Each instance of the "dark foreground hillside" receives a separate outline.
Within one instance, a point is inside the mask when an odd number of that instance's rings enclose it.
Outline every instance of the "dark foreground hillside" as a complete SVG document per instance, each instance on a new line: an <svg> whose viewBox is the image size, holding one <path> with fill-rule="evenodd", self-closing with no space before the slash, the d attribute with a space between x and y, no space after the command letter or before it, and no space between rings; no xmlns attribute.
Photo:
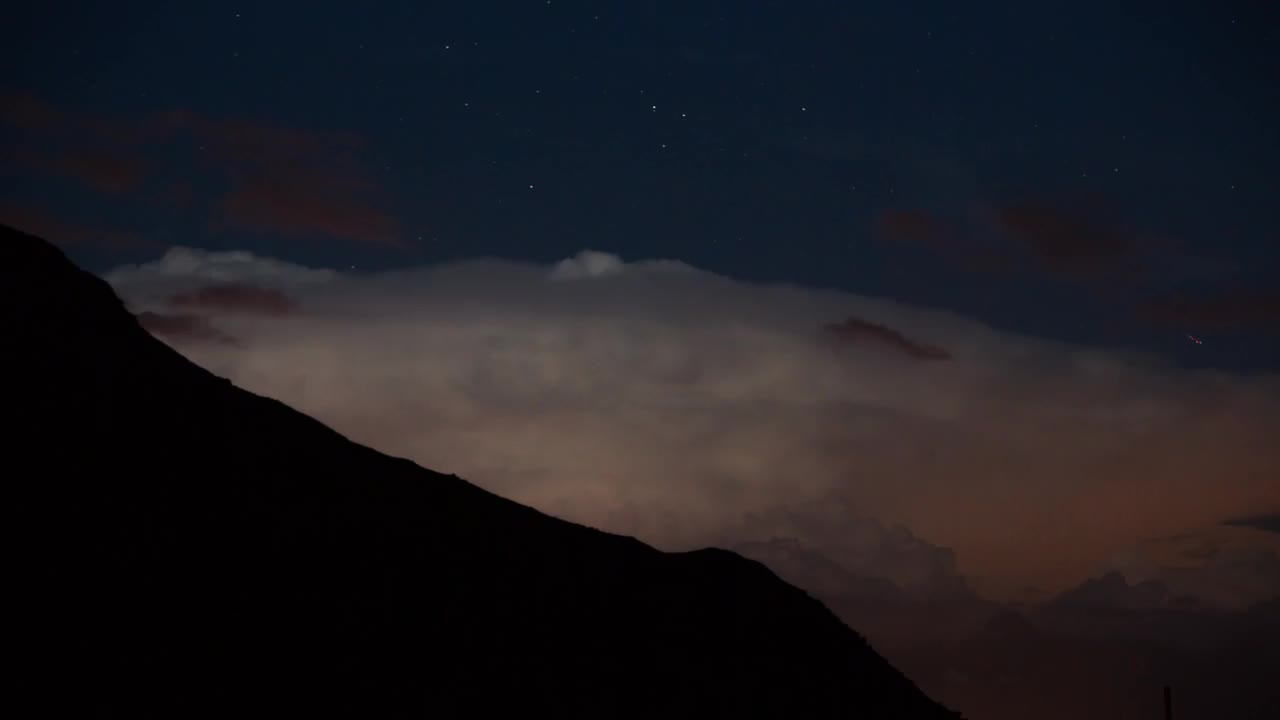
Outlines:
<svg viewBox="0 0 1280 720"><path fill-rule="evenodd" d="M15 541L9 581L20 688L44 715L188 717L196 714L385 717L528 715L606 717L951 718L818 603L753 562L720 550L667 555L630 539L563 522L440 474L358 445L280 403L250 394L198 368L142 329L104 282L72 265L57 249L35 238L0 227L0 362L6 384L4 457Z"/></svg>

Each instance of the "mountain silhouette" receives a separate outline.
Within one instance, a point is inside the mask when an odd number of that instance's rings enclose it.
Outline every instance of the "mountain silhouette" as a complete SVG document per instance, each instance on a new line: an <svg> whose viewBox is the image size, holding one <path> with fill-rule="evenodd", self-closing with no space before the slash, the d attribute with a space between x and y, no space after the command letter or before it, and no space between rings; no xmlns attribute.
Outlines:
<svg viewBox="0 0 1280 720"><path fill-rule="evenodd" d="M146 331L105 283L38 238L0 226L2 366L8 383L5 457L16 541L8 586L17 636L10 645L19 688L42 715L128 718L251 715L385 717L608 717L958 718L931 700L821 604L756 563L720 549L664 554L636 540L561 521L448 476L364 447L278 402L252 394L194 365Z"/></svg>

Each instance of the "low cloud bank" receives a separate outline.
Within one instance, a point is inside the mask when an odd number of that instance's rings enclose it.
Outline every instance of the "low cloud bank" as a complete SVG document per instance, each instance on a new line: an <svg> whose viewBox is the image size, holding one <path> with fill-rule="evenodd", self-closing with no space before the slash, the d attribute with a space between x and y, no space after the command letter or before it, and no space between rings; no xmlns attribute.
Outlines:
<svg viewBox="0 0 1280 720"><path fill-rule="evenodd" d="M165 337L189 358L251 390L282 399L363 443L471 481L546 511L671 548L792 538L848 566L910 583L948 583L961 574L988 594L1007 597L1031 585L1048 592L1076 584L1148 539L1280 509L1280 378L1175 369L1148 357L1001 333L969 318L841 292L742 283L673 261L630 262L591 251L550 266L483 260L373 274L318 270L244 253L214 253L178 248L153 263L118 268L106 276L136 312L203 317L210 329Z"/></svg>

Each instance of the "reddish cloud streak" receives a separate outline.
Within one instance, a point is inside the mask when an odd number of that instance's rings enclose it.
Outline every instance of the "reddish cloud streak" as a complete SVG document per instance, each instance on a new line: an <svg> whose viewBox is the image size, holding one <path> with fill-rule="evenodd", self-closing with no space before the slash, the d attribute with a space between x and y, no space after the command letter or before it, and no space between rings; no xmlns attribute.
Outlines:
<svg viewBox="0 0 1280 720"><path fill-rule="evenodd" d="M180 293L171 297L169 303L176 307L223 312L234 312L267 315L284 315L296 310L296 304L283 293L277 290L241 284L211 286L190 292Z"/></svg>
<svg viewBox="0 0 1280 720"><path fill-rule="evenodd" d="M0 207L0 220L11 226L46 239L63 247L72 246L96 247L117 250L155 249L158 244L145 239L136 233L116 230L100 229L64 222L43 209L29 206L9 205Z"/></svg>
<svg viewBox="0 0 1280 720"><path fill-rule="evenodd" d="M953 357L948 351L940 347L919 343L908 338L901 333L884 325L870 322L851 316L842 323L830 324L825 327L827 334L841 344L875 343L892 349L919 360L949 360Z"/></svg>
<svg viewBox="0 0 1280 720"><path fill-rule="evenodd" d="M338 199L331 193L315 187L307 188L299 184L279 185L263 182L252 183L232 191L224 198L223 207L226 222L247 229L293 235L325 235L338 238L357 238L361 241L397 247L402 247L398 223L389 215L357 201Z"/></svg>
<svg viewBox="0 0 1280 720"><path fill-rule="evenodd" d="M920 245L933 246L942 244L953 235L942 222L927 212L915 210L889 210L880 214L876 221L876 232L878 236L893 242L906 242Z"/></svg>
<svg viewBox="0 0 1280 720"><path fill-rule="evenodd" d="M1013 271L1016 267L1011 251L1003 251L989 241L984 241L956 222L947 220L922 210L895 209L882 212L875 220L874 233L877 238L890 243L916 246L942 255L967 271L988 273Z"/></svg>
<svg viewBox="0 0 1280 720"><path fill-rule="evenodd" d="M0 95L0 123L28 130L49 130L63 123L62 115L46 103L30 95L18 93Z"/></svg>
<svg viewBox="0 0 1280 720"><path fill-rule="evenodd" d="M275 126L242 120L230 120L210 118L188 110L177 110L155 115L149 122L150 135L165 138L181 133L187 133L207 146L207 151L230 166L241 169L256 167L264 170L289 171L278 162L284 160L311 165L354 164L352 153L364 149L366 144L364 138L354 133L315 131Z"/></svg>
<svg viewBox="0 0 1280 720"><path fill-rule="evenodd" d="M139 192L146 177L158 170L147 154L154 147L186 140L198 148L198 170L225 178L230 188L220 201L212 204L223 222L247 229L292 236L323 236L386 246L403 246L398 222L382 209L387 199L359 156L366 144L362 137L350 133L313 131L268 125L250 121L211 118L188 110L168 111L130 119L64 112L28 95L5 96L0 122L31 132L34 136L28 145L5 149L11 160L37 173L69 179L97 192L115 194ZM168 205L179 195L160 200Z"/></svg>
<svg viewBox="0 0 1280 720"><path fill-rule="evenodd" d="M123 193L135 191L140 185L147 171L145 163L137 156L84 148L78 148L63 153L52 159L52 163L42 171L72 179L103 193Z"/></svg>
<svg viewBox="0 0 1280 720"><path fill-rule="evenodd" d="M1254 289L1201 295L1173 294L1152 298L1139 305L1136 314L1140 319L1163 326L1204 331L1260 331L1270 333L1280 333L1280 291Z"/></svg>
<svg viewBox="0 0 1280 720"><path fill-rule="evenodd" d="M1093 218L1085 214L1038 202L1023 202L1002 206L996 210L995 217L1000 227L1024 248L1030 251L1045 268L1053 272L1074 275L1091 275L1116 269L1137 253L1137 244L1133 236L1105 221Z"/></svg>

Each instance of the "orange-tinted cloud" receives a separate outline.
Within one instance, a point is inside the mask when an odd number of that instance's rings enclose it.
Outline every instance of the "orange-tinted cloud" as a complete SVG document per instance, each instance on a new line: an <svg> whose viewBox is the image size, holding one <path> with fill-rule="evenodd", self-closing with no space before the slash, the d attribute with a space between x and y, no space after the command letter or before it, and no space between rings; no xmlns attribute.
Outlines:
<svg viewBox="0 0 1280 720"><path fill-rule="evenodd" d="M948 360L952 358L951 354L943 348L918 342L908 338L901 333L882 324L870 322L851 316L842 323L826 325L825 329L828 335L841 344L853 344L870 343L890 348L918 360Z"/></svg>
<svg viewBox="0 0 1280 720"><path fill-rule="evenodd" d="M176 307L223 312L234 312L269 315L285 315L296 309L295 303L283 293L278 290L243 284L227 284L210 286L189 292L176 294L170 298L169 303Z"/></svg>

